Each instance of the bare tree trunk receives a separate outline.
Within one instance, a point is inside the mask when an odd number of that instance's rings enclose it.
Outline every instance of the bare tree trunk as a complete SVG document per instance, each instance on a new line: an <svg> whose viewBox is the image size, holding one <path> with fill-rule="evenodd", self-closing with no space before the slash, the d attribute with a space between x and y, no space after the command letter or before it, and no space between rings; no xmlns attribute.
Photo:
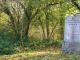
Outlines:
<svg viewBox="0 0 80 60"><path fill-rule="evenodd" d="M57 20L56 24L52 27L52 30L50 34L50 36L51 38L55 29L59 23Z"/></svg>
<svg viewBox="0 0 80 60"><path fill-rule="evenodd" d="M49 24L48 13L46 13L46 36L47 34L46 38L49 39Z"/></svg>

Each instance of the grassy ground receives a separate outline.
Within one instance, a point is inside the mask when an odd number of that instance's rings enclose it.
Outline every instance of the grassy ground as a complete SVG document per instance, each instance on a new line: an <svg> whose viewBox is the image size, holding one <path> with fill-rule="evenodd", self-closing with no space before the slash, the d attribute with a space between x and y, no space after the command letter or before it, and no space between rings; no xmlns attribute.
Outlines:
<svg viewBox="0 0 80 60"><path fill-rule="evenodd" d="M73 55L65 54L61 54L60 51L56 50L57 51L41 51L27 52L21 53L10 55L8 55L0 56L0 60L80 60L80 55Z"/></svg>

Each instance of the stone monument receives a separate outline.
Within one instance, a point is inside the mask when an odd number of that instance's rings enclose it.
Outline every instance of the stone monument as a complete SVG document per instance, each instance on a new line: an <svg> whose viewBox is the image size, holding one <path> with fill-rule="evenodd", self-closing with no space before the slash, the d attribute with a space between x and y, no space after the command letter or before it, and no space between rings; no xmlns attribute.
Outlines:
<svg viewBox="0 0 80 60"><path fill-rule="evenodd" d="M78 13L73 16L70 16L66 17L65 23L64 36L64 42L62 46L62 51L68 53L80 53L80 14Z"/></svg>

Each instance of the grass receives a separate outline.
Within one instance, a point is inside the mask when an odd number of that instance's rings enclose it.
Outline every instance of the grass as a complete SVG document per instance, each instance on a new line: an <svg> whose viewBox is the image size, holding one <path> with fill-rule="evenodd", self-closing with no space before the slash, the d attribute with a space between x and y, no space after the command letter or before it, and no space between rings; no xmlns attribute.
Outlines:
<svg viewBox="0 0 80 60"><path fill-rule="evenodd" d="M0 60L80 60L80 55L71 54L73 55L67 54L61 54L59 50L54 51L50 51L46 50L48 51L40 51L26 52L21 53L10 55L4 55L0 56Z"/></svg>
<svg viewBox="0 0 80 60"><path fill-rule="evenodd" d="M35 51L33 52L26 52L17 54L9 55L0 56L0 60L41 60L48 59L49 60L50 56L51 56L52 59L52 56L51 55L55 55L59 54L59 52L57 53L54 52L54 53L50 51ZM48 56L49 56L49 57L48 58Z"/></svg>

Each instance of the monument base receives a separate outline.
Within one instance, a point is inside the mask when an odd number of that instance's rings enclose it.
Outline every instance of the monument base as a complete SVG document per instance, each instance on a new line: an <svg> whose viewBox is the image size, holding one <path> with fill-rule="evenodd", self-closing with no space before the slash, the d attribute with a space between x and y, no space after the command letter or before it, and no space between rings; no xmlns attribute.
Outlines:
<svg viewBox="0 0 80 60"><path fill-rule="evenodd" d="M65 53L75 53L80 54L80 42L64 42L63 46L62 47L62 52Z"/></svg>

